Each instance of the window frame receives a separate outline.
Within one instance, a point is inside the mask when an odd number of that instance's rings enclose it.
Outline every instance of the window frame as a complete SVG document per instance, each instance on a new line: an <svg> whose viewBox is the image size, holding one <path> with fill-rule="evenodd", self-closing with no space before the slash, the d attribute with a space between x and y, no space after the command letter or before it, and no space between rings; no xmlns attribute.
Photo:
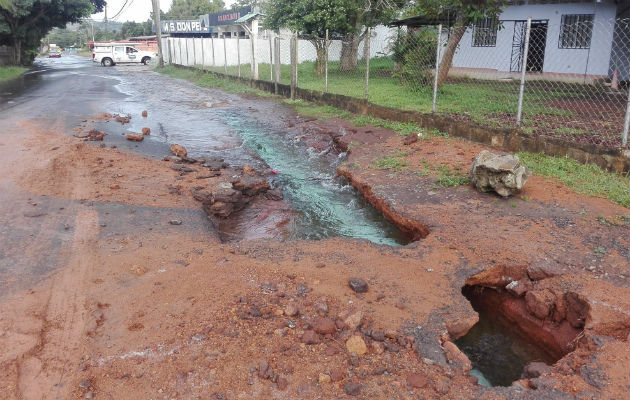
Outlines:
<svg viewBox="0 0 630 400"><path fill-rule="evenodd" d="M498 31L500 23L499 19L496 17L487 17L487 16L474 23L472 29L472 47L496 47L497 43ZM481 44L490 42L492 44Z"/></svg>
<svg viewBox="0 0 630 400"><path fill-rule="evenodd" d="M562 14L561 18L558 42L558 49L590 49L592 42L594 22L595 14ZM587 43L578 43L578 37L583 34L588 33L588 38ZM575 35L569 40L565 40L564 35ZM574 19L568 23L566 21L568 17ZM587 17L591 19L588 22L586 19ZM567 42L571 42L568 45Z"/></svg>

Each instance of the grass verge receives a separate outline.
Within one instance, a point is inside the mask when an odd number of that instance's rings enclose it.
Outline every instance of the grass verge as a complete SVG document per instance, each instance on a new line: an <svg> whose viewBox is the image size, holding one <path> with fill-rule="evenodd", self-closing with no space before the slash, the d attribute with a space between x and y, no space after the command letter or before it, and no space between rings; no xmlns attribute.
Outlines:
<svg viewBox="0 0 630 400"><path fill-rule="evenodd" d="M173 66L166 66L162 68L156 67L155 71L169 76L174 78L187 80L201 87L214 88L219 88L227 92L239 94L254 94L263 97L276 97L276 96L267 92L253 88L245 84L218 77L213 74L198 70L194 71Z"/></svg>
<svg viewBox="0 0 630 400"><path fill-rule="evenodd" d="M7 80L15 78L19 76L23 73L29 69L24 67L18 66L0 66L0 82L3 82Z"/></svg>
<svg viewBox="0 0 630 400"><path fill-rule="evenodd" d="M595 165L583 165L574 160L567 157L553 157L538 153L533 153L519 152L518 155L523 163L527 166L535 173L543 176L556 178L564 184L579 193L591 196L605 198L626 208L630 208L630 178L619 174L607 172Z"/></svg>

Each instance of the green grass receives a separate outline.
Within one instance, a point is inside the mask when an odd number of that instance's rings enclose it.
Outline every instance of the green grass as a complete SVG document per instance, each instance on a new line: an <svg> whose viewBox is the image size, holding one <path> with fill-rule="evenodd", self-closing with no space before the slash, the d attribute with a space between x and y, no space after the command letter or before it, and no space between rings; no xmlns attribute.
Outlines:
<svg viewBox="0 0 630 400"><path fill-rule="evenodd" d="M461 78L442 85L438 92L438 113L468 113L475 121L488 124L487 116L491 114L516 113L518 100L519 81L502 81ZM389 57L379 57L370 60L369 101L376 104L400 109L430 113L432 109L432 84L417 90L401 84L397 79L391 76L391 72L394 68L394 61ZM582 96L582 85L570 84L558 84L552 89L542 87L527 92L523 112L529 116L538 114L557 115L571 115L570 111L556 109L548 106L548 101L558 98L577 97ZM339 71L339 62L329 62L328 92L358 98L365 98L365 80L366 64L360 60L355 71ZM298 65L298 86L301 88L320 91L326 91L324 76L317 76L314 72L315 62L304 62ZM224 66L211 67L205 66L207 70L235 75L239 75L237 66L223 67ZM269 64L259 63L259 79L270 81L271 77ZM280 84L290 84L290 65L281 65ZM251 78L250 65L246 64L240 67L240 77Z"/></svg>
<svg viewBox="0 0 630 400"><path fill-rule="evenodd" d="M452 170L448 166L440 165L432 168L438 172L439 172L439 176L436 178L436 182L439 186L444 187L455 187L469 184L469 180L467 176L460 172Z"/></svg>
<svg viewBox="0 0 630 400"><path fill-rule="evenodd" d="M19 76L23 73L29 69L24 67L18 66L0 66L0 82L15 78Z"/></svg>
<svg viewBox="0 0 630 400"><path fill-rule="evenodd" d="M242 94L254 94L263 97L276 97L276 96L267 92L253 88L243 83L235 82L201 71L194 71L182 68L171 66L166 66L162 68L155 68L155 71L179 79L184 79L202 87L215 88L219 88L231 93Z"/></svg>
<svg viewBox="0 0 630 400"><path fill-rule="evenodd" d="M523 163L527 166L535 173L547 177L555 178L578 193L596 197L606 198L615 203L625 207L630 208L630 179L626 176L614 173L610 173L603 170L599 167L591 164L585 165L567 157L554 157L548 156L538 153L533 153L519 152L518 155Z"/></svg>
<svg viewBox="0 0 630 400"><path fill-rule="evenodd" d="M397 171L401 170L408 165L406 161L400 157L394 156L387 156L374 160L374 165L376 169L383 170L387 170L392 169Z"/></svg>

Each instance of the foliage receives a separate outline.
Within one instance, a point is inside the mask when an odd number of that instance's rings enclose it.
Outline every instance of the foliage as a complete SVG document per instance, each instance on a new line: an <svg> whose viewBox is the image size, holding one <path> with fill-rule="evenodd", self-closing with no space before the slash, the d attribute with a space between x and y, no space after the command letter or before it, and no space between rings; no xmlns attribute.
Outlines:
<svg viewBox="0 0 630 400"><path fill-rule="evenodd" d="M318 56L315 67L316 75L320 75L323 70L323 59L325 55L325 43L324 39L327 29L330 36L343 37L342 44L342 61L340 67L348 63L348 57L352 58L352 69L356 68L357 51L359 43L362 39L365 33L364 27L371 27L388 22L398 11L404 2L400 0L379 0L375 1L367 0L270 0L265 9L265 28L277 31L281 28L286 28L299 33L303 38L308 40L315 46ZM363 34L359 34L363 29Z"/></svg>
<svg viewBox="0 0 630 400"><path fill-rule="evenodd" d="M458 171L454 171L447 166L441 165L434 168L439 172L439 176L436 178L436 182L439 186L444 187L453 187L465 185L469 185L469 178L464 174Z"/></svg>
<svg viewBox="0 0 630 400"><path fill-rule="evenodd" d="M42 38L54 27L64 28L68 22L78 22L81 18L102 10L106 0L12 0L0 6L0 45L8 45L12 47L14 56L13 64L26 64L31 62Z"/></svg>
<svg viewBox="0 0 630 400"><path fill-rule="evenodd" d="M374 165L376 169L383 170L393 169L394 170L399 171L408 165L406 161L400 157L392 156L387 156L374 160Z"/></svg>
<svg viewBox="0 0 630 400"><path fill-rule="evenodd" d="M225 10L225 5L223 0L172 0L171 9L160 17L167 20L172 19L196 19L200 15L219 12Z"/></svg>
<svg viewBox="0 0 630 400"><path fill-rule="evenodd" d="M618 174L606 172L596 165L591 164L585 165L567 157L554 157L531 153L521 152L518 155L523 163L531 169L535 173L544 176L558 179L561 182L574 190L578 193L598 197L606 198L613 202L628 208L630 208L630 192L628 188L630 185L630 179L626 176Z"/></svg>
<svg viewBox="0 0 630 400"><path fill-rule="evenodd" d="M15 66L0 66L0 82L18 77L19 76L24 72L27 71L27 68Z"/></svg>
<svg viewBox="0 0 630 400"><path fill-rule="evenodd" d="M431 85L436 58L437 42L437 34L433 28L426 28L418 31L408 30L406 31L398 30L392 45L393 58L396 64L393 74L401 83L415 90Z"/></svg>
<svg viewBox="0 0 630 400"><path fill-rule="evenodd" d="M124 40L131 37L148 36L153 35L152 27L153 23L151 19L148 19L147 21L140 23L132 21L128 21L123 23L121 30L121 35Z"/></svg>

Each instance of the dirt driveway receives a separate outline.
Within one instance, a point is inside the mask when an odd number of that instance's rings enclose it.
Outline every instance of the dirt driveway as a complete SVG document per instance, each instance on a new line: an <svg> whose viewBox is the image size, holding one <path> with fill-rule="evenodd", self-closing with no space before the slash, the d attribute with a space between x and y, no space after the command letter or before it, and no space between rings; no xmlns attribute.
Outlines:
<svg viewBox="0 0 630 400"><path fill-rule="evenodd" d="M188 399L355 398L410 399L491 399L626 398L630 384L628 336L630 332L629 244L628 210L604 200L581 196L552 180L534 176L520 196L507 201L463 186L451 188L436 187L433 166L444 165L464 172L481 147L464 141L433 137L405 146L395 133L371 127L356 128L338 120L320 121L296 116L285 105L266 99L240 98L214 90L198 89L148 71L126 74L81 66L43 74L40 83L0 111L0 256L0 388L5 399ZM125 102L134 96L114 86L130 76L166 89L180 85L190 95L177 104L193 118L226 102L249 108L267 123L285 127L286 134L310 148L323 148L322 142L332 143L339 154L351 148L339 171L381 212L404 229L422 231L424 238L403 246L379 245L363 239L283 240L270 237L224 242L191 192L197 186L211 187L244 178L251 162L255 175L270 174L258 158L231 150L241 147L236 133L216 139L207 154L195 154L194 128L184 126L177 132L170 127L173 117L153 99L140 104ZM484 387L470 373L470 362L454 343L479 320L474 308L502 322L507 332L536 342L552 366L533 368L509 386ZM212 177L201 164L162 161L171 142L188 141L193 158L224 154L228 166ZM387 154L402 154L409 167L400 171L376 169L375 160ZM151 126L151 137L140 143L126 142L120 134L143 125ZM119 111L132 113L132 125L121 125L102 113ZM95 127L108 133L101 143L79 138ZM283 230L288 222L274 219L270 226ZM515 281L520 291L504 289ZM150 113L144 121L139 112L145 108Z"/></svg>

